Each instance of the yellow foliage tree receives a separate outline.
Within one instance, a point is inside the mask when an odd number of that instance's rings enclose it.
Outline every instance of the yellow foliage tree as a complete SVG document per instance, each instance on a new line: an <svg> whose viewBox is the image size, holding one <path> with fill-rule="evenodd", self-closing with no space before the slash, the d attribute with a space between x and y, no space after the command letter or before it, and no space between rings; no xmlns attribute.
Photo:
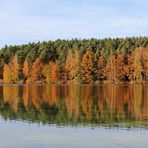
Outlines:
<svg viewBox="0 0 148 148"><path fill-rule="evenodd" d="M12 81L15 83L19 82L18 81L18 73L19 65L17 59L17 57L16 54L10 62L11 69L12 73Z"/></svg>
<svg viewBox="0 0 148 148"><path fill-rule="evenodd" d="M51 60L49 63L44 66L42 73L45 78L46 83L57 83L58 81L58 68L56 63L55 62L51 62Z"/></svg>
<svg viewBox="0 0 148 148"><path fill-rule="evenodd" d="M11 67L7 64L5 64L4 67L3 75L4 83L12 83L12 72L11 74L12 70L11 72Z"/></svg>
<svg viewBox="0 0 148 148"><path fill-rule="evenodd" d="M51 68L51 82L54 82L52 83L58 82L59 79L58 76L59 78L58 74L59 76L58 70L57 63L51 62L49 62L49 64Z"/></svg>
<svg viewBox="0 0 148 148"><path fill-rule="evenodd" d="M26 80L29 76L29 72L30 73L31 66L27 60L25 60L23 64L23 66L22 71L25 78Z"/></svg>
<svg viewBox="0 0 148 148"><path fill-rule="evenodd" d="M74 56L71 50L70 50L67 56L65 67L67 74L67 80L72 80L74 77L74 59L75 61Z"/></svg>
<svg viewBox="0 0 148 148"><path fill-rule="evenodd" d="M4 65L4 69L3 73L4 83L17 83L18 81L18 71L19 65L17 61L17 56L14 56L11 61L7 64Z"/></svg>
<svg viewBox="0 0 148 148"><path fill-rule="evenodd" d="M44 78L45 76L45 79L46 83L50 83L51 81L51 68L50 64L46 64L43 69L43 73L42 71Z"/></svg>

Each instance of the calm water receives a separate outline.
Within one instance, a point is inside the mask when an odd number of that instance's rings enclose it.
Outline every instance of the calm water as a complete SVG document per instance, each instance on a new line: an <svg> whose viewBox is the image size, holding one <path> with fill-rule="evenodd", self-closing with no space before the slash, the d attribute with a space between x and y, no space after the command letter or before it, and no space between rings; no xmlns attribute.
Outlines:
<svg viewBox="0 0 148 148"><path fill-rule="evenodd" d="M6 85L0 87L0 147L5 148L29 147L30 148L55 148L73 148L77 147L94 148L112 148L116 147L123 148L146 148L148 144L147 136L148 138L148 85L128 85L124 86L120 85L114 85L92 86L88 85L58 86L54 85L46 86L33 86L35 85L25 86Z"/></svg>

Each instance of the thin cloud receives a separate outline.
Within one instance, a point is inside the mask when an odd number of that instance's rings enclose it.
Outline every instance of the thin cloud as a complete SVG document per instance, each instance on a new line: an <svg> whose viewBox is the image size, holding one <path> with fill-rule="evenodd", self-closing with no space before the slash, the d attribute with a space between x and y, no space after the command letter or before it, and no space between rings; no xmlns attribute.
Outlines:
<svg viewBox="0 0 148 148"><path fill-rule="evenodd" d="M98 38L107 37L112 37L139 36L147 36L148 34L147 27L148 29L148 20L147 18L148 14L146 6L147 6L148 2L147 0L127 0L123 1L115 0L91 0L93 1L85 0L75 0L70 1L66 0L42 0L44 1L36 0L21 0L6 0L0 2L0 48L6 44L18 44L33 41L54 39L61 38L89 38L94 37Z"/></svg>

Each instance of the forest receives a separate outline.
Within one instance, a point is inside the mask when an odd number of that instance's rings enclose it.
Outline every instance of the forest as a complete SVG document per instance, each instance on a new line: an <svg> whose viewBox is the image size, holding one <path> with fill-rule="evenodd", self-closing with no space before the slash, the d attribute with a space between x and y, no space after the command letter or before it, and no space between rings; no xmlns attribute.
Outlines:
<svg viewBox="0 0 148 148"><path fill-rule="evenodd" d="M69 84L73 83L88 84L113 83L142 83L148 81L148 37L128 37L126 38L121 38L89 39L79 39L63 40L47 41L17 45L10 46L6 45L0 51L0 83L21 84L25 83L30 84L30 83L47 84Z"/></svg>

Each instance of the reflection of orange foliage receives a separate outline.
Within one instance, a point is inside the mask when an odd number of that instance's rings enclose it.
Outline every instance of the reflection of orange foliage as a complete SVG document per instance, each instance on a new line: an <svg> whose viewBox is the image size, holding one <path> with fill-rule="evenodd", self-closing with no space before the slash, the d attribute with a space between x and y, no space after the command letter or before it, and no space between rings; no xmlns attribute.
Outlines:
<svg viewBox="0 0 148 148"><path fill-rule="evenodd" d="M105 110L104 106L105 102L104 88L103 85L102 87L98 87L97 93L98 92L99 92L98 95L98 109L99 113L103 113Z"/></svg>
<svg viewBox="0 0 148 148"><path fill-rule="evenodd" d="M104 95L105 100L104 101L106 105L106 110L104 111L108 110L106 111L113 111L114 96L114 85L106 85L106 87L105 85L103 89Z"/></svg>
<svg viewBox="0 0 148 148"><path fill-rule="evenodd" d="M125 86L119 85L107 85L96 87L88 85L84 86L79 86L75 85L71 86L49 86L26 86L22 87L12 86L4 86L0 91L3 91L3 102L8 103L11 107L13 111L17 112L18 107L22 107L22 102L26 108L27 107L30 99L30 102L32 98L32 104L36 109L40 110L42 105L47 104L51 107L53 106L59 108L59 112L65 110L65 106L68 116L71 118L78 118L80 114L83 114L88 117L93 117L91 116L97 117L97 113L104 115L108 114L114 115L119 119L128 115L134 119L139 120L148 119L148 100L147 85L129 85ZM21 96L23 98L23 102L21 99L17 99ZM82 113L80 111L82 108Z"/></svg>
<svg viewBox="0 0 148 148"><path fill-rule="evenodd" d="M22 96L23 98L24 106L27 107L29 102L29 96L30 98L29 93L29 87L28 86L24 86L23 88L23 92Z"/></svg>
<svg viewBox="0 0 148 148"><path fill-rule="evenodd" d="M3 98L4 102L9 102L12 96L12 87L8 86L3 86Z"/></svg>
<svg viewBox="0 0 148 148"><path fill-rule="evenodd" d="M50 98L50 86L45 86L47 87L44 87L42 94L44 102L48 102Z"/></svg>
<svg viewBox="0 0 148 148"><path fill-rule="evenodd" d="M109 85L104 87L104 90L100 90L104 92L104 94L105 95L101 96L99 94L98 105L99 112L103 112L101 113L108 111L108 113L116 113L116 115L125 115L127 114L133 117L137 120L141 120L142 118L142 98L143 100L142 91L143 90L142 85L136 85L132 86L132 85L127 86L115 85L117 86L111 85L113 86ZM102 104L106 104L105 106ZM105 99L100 99L103 98Z"/></svg>
<svg viewBox="0 0 148 148"><path fill-rule="evenodd" d="M42 94L43 92L42 87L38 87L32 86L31 93L32 102L36 109L40 109L41 106L44 102Z"/></svg>
<svg viewBox="0 0 148 148"><path fill-rule="evenodd" d="M143 103L143 107L142 111L143 115L143 119L148 119L148 90L147 92L148 88L148 85L145 85L143 88L143 93L144 91L143 96L144 98Z"/></svg>
<svg viewBox="0 0 148 148"><path fill-rule="evenodd" d="M122 87L119 85L118 84L115 88L115 98L114 96L115 102L115 111L117 111L117 114L123 114L125 110L124 109L124 105L123 104L127 102L124 102L124 98L125 99L123 95L125 92L125 91L124 87Z"/></svg>
<svg viewBox="0 0 148 148"><path fill-rule="evenodd" d="M82 89L82 94L83 94L82 98L81 102L82 100L82 106L83 112L84 112L86 116L91 117L91 116L93 112L93 100L92 87L86 86L85 85Z"/></svg>
<svg viewBox="0 0 148 148"><path fill-rule="evenodd" d="M13 92L12 103L12 107L15 112L17 112L18 103L18 99L19 87L13 87L12 94Z"/></svg>
<svg viewBox="0 0 148 148"><path fill-rule="evenodd" d="M142 85L134 85L133 88L134 93L133 94L133 116L138 120L142 119L141 118L142 112L141 108L142 110L141 105L142 107Z"/></svg>
<svg viewBox="0 0 148 148"><path fill-rule="evenodd" d="M67 96L65 97L65 101L66 107L69 117L73 118L74 117L78 117L79 113L79 97L78 93L79 95L78 88L75 86L70 86L65 88L67 88Z"/></svg>
<svg viewBox="0 0 148 148"><path fill-rule="evenodd" d="M45 102L48 102L49 105L51 106L54 105L52 106L56 105L57 101L57 94L58 96L57 90L57 86L47 86L43 89L43 93L42 91L44 99Z"/></svg>
<svg viewBox="0 0 148 148"><path fill-rule="evenodd" d="M15 86L3 86L3 99L5 103L8 102L11 106L14 112L15 111L16 113L17 109L18 101L18 96L19 88Z"/></svg>
<svg viewBox="0 0 148 148"><path fill-rule="evenodd" d="M58 95L57 91L57 87L55 86L51 86L51 96L49 104L52 105L56 105L57 101L57 95Z"/></svg>

